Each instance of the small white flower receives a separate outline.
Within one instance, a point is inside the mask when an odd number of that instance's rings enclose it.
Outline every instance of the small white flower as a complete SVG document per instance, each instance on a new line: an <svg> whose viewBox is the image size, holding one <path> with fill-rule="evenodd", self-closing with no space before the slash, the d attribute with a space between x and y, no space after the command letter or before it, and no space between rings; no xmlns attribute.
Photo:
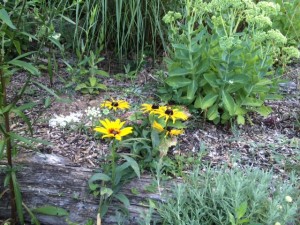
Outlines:
<svg viewBox="0 0 300 225"><path fill-rule="evenodd" d="M277 222L273 225L281 225L281 223Z"/></svg>
<svg viewBox="0 0 300 225"><path fill-rule="evenodd" d="M286 196L285 199L286 202L291 203L293 200L291 196Z"/></svg>
<svg viewBox="0 0 300 225"><path fill-rule="evenodd" d="M234 82L231 80L228 81L229 84L233 84Z"/></svg>

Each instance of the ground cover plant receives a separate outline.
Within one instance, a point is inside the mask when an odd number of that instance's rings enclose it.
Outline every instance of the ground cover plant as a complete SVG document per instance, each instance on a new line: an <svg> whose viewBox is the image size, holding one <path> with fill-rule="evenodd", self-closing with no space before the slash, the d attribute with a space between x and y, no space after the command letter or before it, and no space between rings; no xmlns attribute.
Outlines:
<svg viewBox="0 0 300 225"><path fill-rule="evenodd" d="M0 151L1 172L0 209L6 196L10 195L11 203L6 203L5 209L11 210L11 218L0 218L0 224L25 224L29 222L40 225L39 215L58 216L61 223L79 224L68 210L68 205L54 204L32 205L22 200L22 183L18 182L18 172L23 169L16 163L23 153L30 151L65 156L78 166L94 169L86 184L86 190L97 202L97 210L88 218L84 218L86 224L105 224L108 215L114 213L114 224L127 224L133 196L143 197L144 193L156 193L159 197L141 202L147 209L133 222L141 224L288 224L299 224L300 129L299 52L298 17L300 4L297 0L288 2L274 1L228 0L197 1L193 0L171 1L50 1L40 0L36 1L5 1L0 6L0 29L1 43L0 66L0 128L1 132ZM152 176L151 183L126 192L126 185L146 175ZM72 199L78 201L86 201L74 192ZM116 75L111 67L118 67ZM125 57L127 63L119 65ZM157 56L165 57L157 61Z"/></svg>

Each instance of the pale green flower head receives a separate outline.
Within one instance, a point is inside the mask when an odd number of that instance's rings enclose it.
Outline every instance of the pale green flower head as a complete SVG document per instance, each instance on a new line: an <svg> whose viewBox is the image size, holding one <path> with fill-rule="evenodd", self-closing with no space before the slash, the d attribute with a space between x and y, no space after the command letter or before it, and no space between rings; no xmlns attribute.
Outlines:
<svg viewBox="0 0 300 225"><path fill-rule="evenodd" d="M253 38L254 41L258 43L261 43L265 41L265 39L266 41L268 36L266 32L262 31L257 31L259 32L256 32Z"/></svg>
<svg viewBox="0 0 300 225"><path fill-rule="evenodd" d="M296 48L291 46L289 47L283 47L283 52L284 52L286 53L288 58L300 58L300 51Z"/></svg>
<svg viewBox="0 0 300 225"><path fill-rule="evenodd" d="M220 41L219 43L222 50L227 50L231 49L234 44L234 37L228 37L224 36L226 37L222 37L221 36Z"/></svg>
<svg viewBox="0 0 300 225"><path fill-rule="evenodd" d="M287 39L277 28L276 30L272 29L267 32L268 36L268 39L276 43L276 44L280 44L283 45L287 43Z"/></svg>
<svg viewBox="0 0 300 225"><path fill-rule="evenodd" d="M278 14L280 11L280 5L276 3L271 2L261 1L262 2L258 2L257 5L264 13L265 11L265 14L271 16L278 15Z"/></svg>
<svg viewBox="0 0 300 225"><path fill-rule="evenodd" d="M163 17L163 21L167 24L171 23L177 20L182 18L182 17L181 13L172 11L170 11Z"/></svg>
<svg viewBox="0 0 300 225"><path fill-rule="evenodd" d="M248 17L247 22L250 23L254 24L256 27L261 28L270 27L272 26L272 22L270 18L266 16L262 15L258 15L256 16L252 16Z"/></svg>

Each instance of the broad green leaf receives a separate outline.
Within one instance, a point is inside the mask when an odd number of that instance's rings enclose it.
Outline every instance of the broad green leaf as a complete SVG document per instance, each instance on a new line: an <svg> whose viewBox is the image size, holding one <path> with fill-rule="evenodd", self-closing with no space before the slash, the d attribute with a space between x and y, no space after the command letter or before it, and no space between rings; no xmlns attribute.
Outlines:
<svg viewBox="0 0 300 225"><path fill-rule="evenodd" d="M96 88L104 90L108 89L107 88L107 86L103 84L98 83L95 87Z"/></svg>
<svg viewBox="0 0 300 225"><path fill-rule="evenodd" d="M215 94L211 93L207 95L203 98L203 102L201 108L203 110L204 110L210 107L214 104L218 97L218 94Z"/></svg>
<svg viewBox="0 0 300 225"><path fill-rule="evenodd" d="M268 79L262 79L255 84L257 86L263 86L274 83L270 80Z"/></svg>
<svg viewBox="0 0 300 225"><path fill-rule="evenodd" d="M261 115L265 117L269 115L272 111L272 109L270 107L262 105L263 106L261 106L257 108L252 109Z"/></svg>
<svg viewBox="0 0 300 225"><path fill-rule="evenodd" d="M176 89L182 87L189 86L187 85L191 84L192 80L182 77L168 77L165 81L168 85Z"/></svg>
<svg viewBox="0 0 300 225"><path fill-rule="evenodd" d="M240 220L245 214L247 210L247 201L245 201L241 203L239 207L235 210L236 212L237 219Z"/></svg>
<svg viewBox="0 0 300 225"><path fill-rule="evenodd" d="M263 103L263 101L261 100L249 97L246 97L243 101L242 105L251 106L257 107L262 105Z"/></svg>
<svg viewBox="0 0 300 225"><path fill-rule="evenodd" d="M237 221L239 222L237 223L242 224L247 223L247 225L250 221L250 219L246 218L243 219ZM251 225L250 223L249 225ZM252 225L253 225L253 224L252 223Z"/></svg>
<svg viewBox="0 0 300 225"><path fill-rule="evenodd" d="M85 83L82 83L78 84L75 88L76 92L77 91L88 87L87 86Z"/></svg>
<svg viewBox="0 0 300 225"><path fill-rule="evenodd" d="M31 74L36 75L40 75L40 73L37 68L32 65L32 64L19 60L17 60L15 59L10 61L7 63L21 68L30 72Z"/></svg>
<svg viewBox="0 0 300 225"><path fill-rule="evenodd" d="M22 196L20 190L19 185L17 181L16 175L14 171L11 172L11 177L13 185L14 192L15 196L15 200L16 204L17 212L20 224L24 224L24 219L22 203Z"/></svg>
<svg viewBox="0 0 300 225"><path fill-rule="evenodd" d="M94 181L104 181L106 182L111 180L111 179L108 175L101 173L95 173L97 174L93 174L91 178L88 181L89 186L91 190L96 190L97 186L98 187L100 186L96 184L93 184Z"/></svg>
<svg viewBox="0 0 300 225"><path fill-rule="evenodd" d="M245 120L244 116L240 115L238 115L237 118L237 123L243 125L245 124Z"/></svg>
<svg viewBox="0 0 300 225"><path fill-rule="evenodd" d="M17 110L23 111L24 110L32 109L33 107L37 105L38 104L34 102L31 102L24 104L18 107L17 106Z"/></svg>
<svg viewBox="0 0 300 225"><path fill-rule="evenodd" d="M56 40L58 39L52 37L48 37L48 38L53 44L57 46L60 51L63 51L64 49L63 45L60 45L62 44L58 41L60 40Z"/></svg>
<svg viewBox="0 0 300 225"><path fill-rule="evenodd" d="M228 93L223 90L222 93L222 100L226 109L232 117L234 115L235 109L235 105L234 100Z"/></svg>
<svg viewBox="0 0 300 225"><path fill-rule="evenodd" d="M16 40L14 40L13 43L19 55L20 53L21 55L21 49L20 42Z"/></svg>
<svg viewBox="0 0 300 225"><path fill-rule="evenodd" d="M97 78L95 77L89 77L89 81L92 88L93 87L97 84Z"/></svg>
<svg viewBox="0 0 300 225"><path fill-rule="evenodd" d="M95 74L107 77L109 77L109 73L105 72L107 71L99 70L95 70Z"/></svg>
<svg viewBox="0 0 300 225"><path fill-rule="evenodd" d="M215 105L210 108L209 109L207 112L207 118L212 121L213 120L214 120L219 117L218 106L216 103Z"/></svg>
<svg viewBox="0 0 300 225"><path fill-rule="evenodd" d="M69 215L68 211L67 211L64 209L59 207L47 205L46 205L39 207L32 210L35 213L43 214L44 215L57 216L61 217L63 216L67 216Z"/></svg>
<svg viewBox="0 0 300 225"><path fill-rule="evenodd" d="M218 79L216 75L212 73L206 73L204 74L203 75L204 79L213 87L219 87L218 82L217 84L217 79Z"/></svg>
<svg viewBox="0 0 300 225"><path fill-rule="evenodd" d="M158 132L153 129L151 131L151 136L152 146L154 149L158 147L160 144L160 138Z"/></svg>
<svg viewBox="0 0 300 225"><path fill-rule="evenodd" d="M7 25L11 28L14 29L16 29L16 27L15 27L10 19L10 18L6 10L2 8L1 10L0 8L0 19Z"/></svg>
<svg viewBox="0 0 300 225"><path fill-rule="evenodd" d="M2 160L5 146L5 141L6 140L2 139L0 141L0 160Z"/></svg>
<svg viewBox="0 0 300 225"><path fill-rule="evenodd" d="M201 107L203 104L203 97L200 95L198 95L194 103L194 107L197 108L201 108Z"/></svg>
<svg viewBox="0 0 300 225"><path fill-rule="evenodd" d="M127 209L130 205L129 199L123 194L122 193L118 193L114 195L114 197L124 204L124 205Z"/></svg>
<svg viewBox="0 0 300 225"><path fill-rule="evenodd" d="M120 154L120 156L124 158L130 165L138 177L139 179L140 177L140 171L138 163L132 158L124 154Z"/></svg>
<svg viewBox="0 0 300 225"><path fill-rule="evenodd" d="M177 68L179 67L176 68L169 71L169 75L170 77L179 76L183 76L189 74L189 70L188 70L185 68Z"/></svg>
<svg viewBox="0 0 300 225"><path fill-rule="evenodd" d="M187 99L193 100L195 98L195 94L198 89L198 84L197 80L192 80L192 82L188 85L187 90Z"/></svg>

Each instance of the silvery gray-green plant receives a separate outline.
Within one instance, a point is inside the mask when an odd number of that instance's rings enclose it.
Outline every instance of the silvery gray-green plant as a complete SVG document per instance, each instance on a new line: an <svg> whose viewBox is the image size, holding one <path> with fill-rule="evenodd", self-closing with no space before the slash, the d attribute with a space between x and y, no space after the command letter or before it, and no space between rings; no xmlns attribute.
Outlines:
<svg viewBox="0 0 300 225"><path fill-rule="evenodd" d="M299 207L299 191L297 188L297 177L291 175L289 181L284 181L280 178L271 172L265 172L258 169L248 168L244 171L239 170L238 168L225 172L221 169L217 169L205 168L205 171L194 170L184 183L175 185L172 197L169 196L167 200L156 207L158 212L162 219L162 224L183 225L211 225L215 224L226 225L230 224L267 225L274 225L275 223L296 225Z"/></svg>
<svg viewBox="0 0 300 225"><path fill-rule="evenodd" d="M273 29L270 17L278 14L280 5L269 2L260 2L256 4L249 0L213 0L208 3L203 1L185 0L185 6L182 12L169 12L163 19L169 26L169 39L171 43L169 47L169 56L166 60L168 71L168 77L165 81L167 87L160 90L166 100L174 100L181 103L190 104L204 112L206 118L216 123L236 120L238 124L244 124L248 112L256 112L266 117L271 112L271 108L264 105L264 100L277 99L281 97L277 94L277 86L280 77L275 73L273 65L280 55L284 55L288 61L291 57L299 57L299 51L294 47L286 45L287 39L279 30Z"/></svg>

